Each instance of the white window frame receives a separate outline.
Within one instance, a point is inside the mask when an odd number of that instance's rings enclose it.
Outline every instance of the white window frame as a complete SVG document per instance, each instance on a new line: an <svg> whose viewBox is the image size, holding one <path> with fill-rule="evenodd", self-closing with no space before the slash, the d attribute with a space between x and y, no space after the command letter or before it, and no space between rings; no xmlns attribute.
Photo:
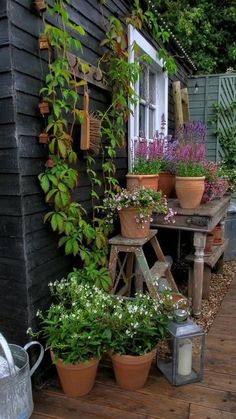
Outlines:
<svg viewBox="0 0 236 419"><path fill-rule="evenodd" d="M166 120L165 135L167 135L168 129L168 75L167 71L163 71L164 64L163 60L158 58L158 52L143 36L142 34L131 25L128 25L128 34L129 56L129 62L132 63L135 61L135 53L133 48L135 44L139 47L142 53L149 55L152 60L152 64L151 66L152 72L156 72L156 93L157 91L154 122L155 126L155 130L159 130L161 126L161 116L164 114ZM133 163L133 157L132 152L135 139L139 136L139 104L136 106L130 103L131 112L128 123L128 167L131 171ZM139 80L133 87L139 96ZM148 122L148 118L146 118L146 125Z"/></svg>

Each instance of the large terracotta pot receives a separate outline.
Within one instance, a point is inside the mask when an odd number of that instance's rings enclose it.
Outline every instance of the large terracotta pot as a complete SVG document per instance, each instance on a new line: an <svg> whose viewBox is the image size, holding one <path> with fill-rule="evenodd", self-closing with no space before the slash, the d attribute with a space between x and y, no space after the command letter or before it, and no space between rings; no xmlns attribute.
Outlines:
<svg viewBox="0 0 236 419"><path fill-rule="evenodd" d="M150 217L147 222L143 223L139 223L136 221L138 216L138 210L135 208L124 208L118 211L118 212L120 220L121 229L121 233L122 237L127 238L133 239L140 238L145 238L149 236L150 230Z"/></svg>
<svg viewBox="0 0 236 419"><path fill-rule="evenodd" d="M174 191L175 185L175 175L169 172L162 172L159 174L158 185L158 190L161 190L166 197L168 198L172 196Z"/></svg>
<svg viewBox="0 0 236 419"><path fill-rule="evenodd" d="M63 390L65 394L71 397L75 397L82 396L90 392L94 385L99 361L98 359L92 359L86 362L75 365L71 364L65 364L62 360L58 359L55 363L59 377ZM52 360L54 361L54 355L51 353Z"/></svg>
<svg viewBox="0 0 236 419"><path fill-rule="evenodd" d="M204 192L204 182L205 178L204 176L200 177L184 177L176 176L175 188L177 197L179 201L181 207L185 209L193 209L199 206Z"/></svg>
<svg viewBox="0 0 236 419"><path fill-rule="evenodd" d="M111 355L111 356L115 377L118 385L122 388L128 390L136 390L142 388L145 384L147 380L152 362L156 354L156 350L155 350L146 354L138 356L124 355L117 354Z"/></svg>
<svg viewBox="0 0 236 419"><path fill-rule="evenodd" d="M158 174L154 175L150 174L146 175L130 174L126 174L127 184L127 189L131 191L135 189L140 189L141 187L145 187L150 188L156 191L158 187L158 180L159 176Z"/></svg>

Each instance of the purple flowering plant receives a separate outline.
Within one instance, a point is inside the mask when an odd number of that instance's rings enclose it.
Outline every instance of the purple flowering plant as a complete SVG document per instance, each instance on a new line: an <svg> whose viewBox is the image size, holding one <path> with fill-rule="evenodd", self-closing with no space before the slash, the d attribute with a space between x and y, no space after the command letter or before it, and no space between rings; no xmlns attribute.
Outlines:
<svg viewBox="0 0 236 419"><path fill-rule="evenodd" d="M152 189L148 188L142 188L131 191L122 189L119 193L109 197L105 198L103 202L103 209L106 213L107 217L107 222L112 224L119 211L125 208L137 208L137 215L136 222L140 224L146 223L148 220L152 221L151 216L152 212L159 214L165 214L165 222L172 222L175 214L173 210L167 206L167 199L163 195L161 191L156 191Z"/></svg>
<svg viewBox="0 0 236 419"><path fill-rule="evenodd" d="M206 147L205 140L207 125L199 121L195 121L193 122L189 122L184 124L177 129L175 134L175 138L169 148L169 159L175 162L177 175L182 176L188 176L192 177L205 175L205 167L203 163L206 159Z"/></svg>
<svg viewBox="0 0 236 419"><path fill-rule="evenodd" d="M165 136L165 127L166 123L165 118L163 113L162 117L160 130L156 131L152 140L148 140L145 136L137 138L134 143L134 162L133 169L132 173L139 174L158 174L162 170L162 166L167 144L169 140L169 136Z"/></svg>

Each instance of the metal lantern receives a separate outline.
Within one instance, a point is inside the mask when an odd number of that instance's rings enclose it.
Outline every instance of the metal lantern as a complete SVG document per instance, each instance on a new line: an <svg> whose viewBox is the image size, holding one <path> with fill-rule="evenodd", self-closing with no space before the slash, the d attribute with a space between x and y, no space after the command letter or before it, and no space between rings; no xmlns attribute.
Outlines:
<svg viewBox="0 0 236 419"><path fill-rule="evenodd" d="M166 347L163 347L157 357L157 366L172 385L181 385L203 380L204 357L205 341L205 335L203 330L198 325L188 318L188 312L185 310L177 309L174 313L174 320L170 325L168 329L168 334Z"/></svg>

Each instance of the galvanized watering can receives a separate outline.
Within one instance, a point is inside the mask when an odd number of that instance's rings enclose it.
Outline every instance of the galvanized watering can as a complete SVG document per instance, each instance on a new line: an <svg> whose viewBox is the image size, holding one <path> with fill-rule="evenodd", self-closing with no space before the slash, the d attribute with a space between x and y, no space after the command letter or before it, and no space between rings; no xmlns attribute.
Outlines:
<svg viewBox="0 0 236 419"><path fill-rule="evenodd" d="M17 345L11 344L8 345L7 342L0 332L0 419L29 419L33 411L33 405L31 381L31 377L39 365L43 358L44 352L42 345L39 343L34 341L27 344L23 348ZM38 358L33 367L30 370L29 363L29 359L27 349L34 345L38 345L40 349L40 353Z"/></svg>

